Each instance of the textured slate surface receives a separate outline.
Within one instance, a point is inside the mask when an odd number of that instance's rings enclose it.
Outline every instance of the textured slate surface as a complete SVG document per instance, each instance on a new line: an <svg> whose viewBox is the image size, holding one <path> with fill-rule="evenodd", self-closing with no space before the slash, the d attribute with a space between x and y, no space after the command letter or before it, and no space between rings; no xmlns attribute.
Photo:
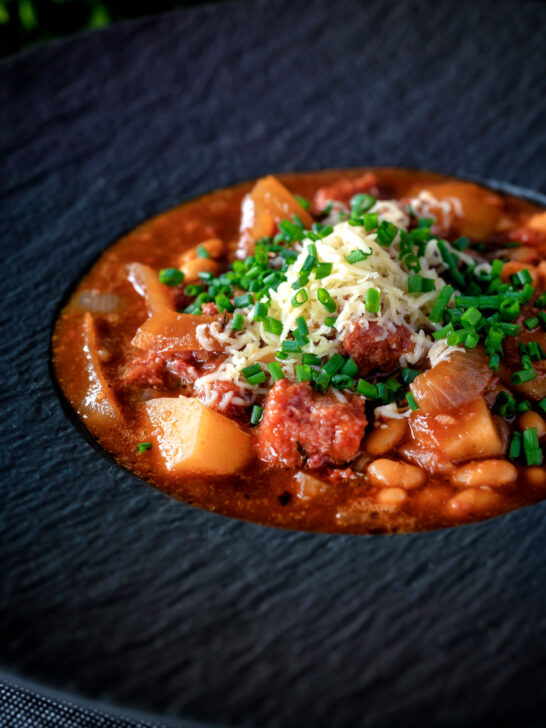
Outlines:
<svg viewBox="0 0 546 728"><path fill-rule="evenodd" d="M52 388L47 367L50 328L61 294L109 242L145 218L204 190L274 170L366 164L400 164L491 178L544 191L546 187L546 57L543 34L546 6L531 2L327 2L301 3L279 0L188 11L89 35L0 63L0 239L3 252L3 332L2 457L0 663L9 670L67 690L166 715L244 726L526 726L543 725L546 656L545 505L540 505L485 524L431 534L388 537L333 537L271 530L196 511L170 499L107 463L83 441L63 414Z"/></svg>

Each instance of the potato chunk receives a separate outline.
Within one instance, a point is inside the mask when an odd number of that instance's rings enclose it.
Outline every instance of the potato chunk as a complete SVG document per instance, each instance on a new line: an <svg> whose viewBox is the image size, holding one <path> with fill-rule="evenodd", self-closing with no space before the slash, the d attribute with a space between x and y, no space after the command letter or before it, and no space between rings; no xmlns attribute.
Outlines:
<svg viewBox="0 0 546 728"><path fill-rule="evenodd" d="M115 420L122 421L122 415L114 393L103 370L100 352L99 339L94 318L90 313L85 313L83 321L83 325L85 365L85 374L86 386L85 395L80 403L79 412L83 419L93 424L99 424Z"/></svg>
<svg viewBox="0 0 546 728"><path fill-rule="evenodd" d="M431 445L435 447L452 461L460 461L480 458L502 456L505 450L505 444L496 426L484 398L479 398L454 414L441 414L434 416L421 415L418 411L411 417L411 428L414 436L422 448L429 449Z"/></svg>
<svg viewBox="0 0 546 728"><path fill-rule="evenodd" d="M229 475L241 470L249 463L252 457L251 435L243 431L234 421L206 407L196 399L181 396L177 398L160 398L151 400L146 403L146 411L154 430L156 440L167 470L182 475L194 473L214 475Z"/></svg>
<svg viewBox="0 0 546 728"><path fill-rule="evenodd" d="M198 350L202 348L197 338L196 332L197 326L219 320L222 316L215 316L184 314L180 314L164 308L148 319L138 328L132 341L133 346L142 349L154 348L159 351L187 351Z"/></svg>

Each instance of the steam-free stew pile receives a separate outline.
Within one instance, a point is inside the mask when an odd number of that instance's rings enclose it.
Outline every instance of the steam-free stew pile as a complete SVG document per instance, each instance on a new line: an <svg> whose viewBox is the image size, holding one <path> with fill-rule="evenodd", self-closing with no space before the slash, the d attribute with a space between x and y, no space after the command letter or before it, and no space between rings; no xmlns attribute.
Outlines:
<svg viewBox="0 0 546 728"><path fill-rule="evenodd" d="M546 431L546 212L529 203L457 180L429 173L379 169L281 175L217 191L163 214L135 230L107 250L76 289L56 324L53 343L55 371L64 393L91 433L126 467L183 500L216 511L272 525L324 531L385 532L421 530L486 518L545 498L546 480L542 448Z"/></svg>

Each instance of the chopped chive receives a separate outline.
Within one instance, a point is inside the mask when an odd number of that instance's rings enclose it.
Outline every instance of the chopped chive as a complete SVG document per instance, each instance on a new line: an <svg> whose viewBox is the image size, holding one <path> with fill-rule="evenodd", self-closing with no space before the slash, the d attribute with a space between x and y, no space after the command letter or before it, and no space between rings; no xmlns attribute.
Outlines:
<svg viewBox="0 0 546 728"><path fill-rule="evenodd" d="M308 335L309 333L308 327L304 317L303 316L299 316L296 320L296 324L299 331L304 335Z"/></svg>
<svg viewBox="0 0 546 728"><path fill-rule="evenodd" d="M544 293L535 300L534 304L535 308L546 309L546 293Z"/></svg>
<svg viewBox="0 0 546 728"><path fill-rule="evenodd" d="M307 335L302 334L300 330L297 329L292 332L294 337L294 338L300 346L301 347L303 347L310 342Z"/></svg>
<svg viewBox="0 0 546 728"><path fill-rule="evenodd" d="M330 377L337 373L343 366L345 362L344 358L340 354L336 353L326 362L323 368L327 372Z"/></svg>
<svg viewBox="0 0 546 728"><path fill-rule="evenodd" d="M358 372L358 367L356 363L353 359L349 357L345 362L341 370L341 374L345 375L349 377L354 377Z"/></svg>
<svg viewBox="0 0 546 728"><path fill-rule="evenodd" d="M542 311L541 310L538 314L538 317L540 321L541 325L543 329L546 329L546 312Z"/></svg>
<svg viewBox="0 0 546 728"><path fill-rule="evenodd" d="M275 357L280 360L284 361L284 360L288 359L288 354L282 351L278 351L275 353Z"/></svg>
<svg viewBox="0 0 546 728"><path fill-rule="evenodd" d="M520 311L520 305L518 301L514 299L506 299L501 302L499 308L499 312L502 319L509 322L514 320L519 315Z"/></svg>
<svg viewBox="0 0 546 728"><path fill-rule="evenodd" d="M418 410L420 408L419 407L412 393L411 392L407 392L405 396L409 406L412 411Z"/></svg>
<svg viewBox="0 0 546 728"><path fill-rule="evenodd" d="M224 311L233 312L234 308L233 305L225 293L221 293L216 295L214 299L220 313Z"/></svg>
<svg viewBox="0 0 546 728"><path fill-rule="evenodd" d="M328 312L333 313L337 307L330 294L325 288L319 288L317 292L317 297L320 303L325 307Z"/></svg>
<svg viewBox="0 0 546 728"><path fill-rule="evenodd" d="M265 382L267 377L264 371L260 371L260 372L252 375L248 377L247 378L248 383L252 385L256 385Z"/></svg>
<svg viewBox="0 0 546 728"><path fill-rule="evenodd" d="M408 276L408 293L421 293L433 291L435 287L434 280L429 278L424 277L420 275L415 275L413 274Z"/></svg>
<svg viewBox="0 0 546 728"><path fill-rule="evenodd" d="M311 366L307 365L299 365L295 367L296 376L299 382L307 381L311 381L312 377L312 371Z"/></svg>
<svg viewBox="0 0 546 728"><path fill-rule="evenodd" d="M366 291L365 306L366 310L371 313L378 313L380 309L380 290L372 288Z"/></svg>
<svg viewBox="0 0 546 728"><path fill-rule="evenodd" d="M346 256L346 261L351 264L355 264L362 261L367 259L372 253L365 253L363 250L355 249L350 252L348 256Z"/></svg>
<svg viewBox="0 0 546 728"><path fill-rule="evenodd" d="M515 414L516 401L510 393L502 389L497 396L493 409L494 413L502 416L503 417L511 417Z"/></svg>
<svg viewBox="0 0 546 728"><path fill-rule="evenodd" d="M325 262L321 262L316 265L314 271L315 279L319 280L324 278L328 276L332 273L333 265L332 263Z"/></svg>
<svg viewBox="0 0 546 728"><path fill-rule="evenodd" d="M452 323L450 323L445 326L437 331L433 332L432 336L435 340L439 340L447 337L450 333L454 331Z"/></svg>
<svg viewBox="0 0 546 728"><path fill-rule="evenodd" d="M332 327L334 326L336 321L336 317L326 317L324 321L324 324L327 326Z"/></svg>
<svg viewBox="0 0 546 728"><path fill-rule="evenodd" d="M151 449L152 447L152 443L150 442L140 442L137 447L137 451L138 453L142 453Z"/></svg>
<svg viewBox="0 0 546 728"><path fill-rule="evenodd" d="M281 321L277 319L271 317L267 317L264 321L264 328L267 320L268 328L269 332L276 336L281 336L283 329L283 325Z"/></svg>
<svg viewBox="0 0 546 728"><path fill-rule="evenodd" d="M189 296L191 297L196 296L202 292L203 292L203 287L199 285L191 284L190 284L186 286L185 293Z"/></svg>
<svg viewBox="0 0 546 728"><path fill-rule="evenodd" d="M309 274L311 272L318 262L318 258L313 254L309 254L302 265L300 273L305 273Z"/></svg>
<svg viewBox="0 0 546 728"><path fill-rule="evenodd" d="M538 402L538 406L546 415L546 397L544 398Z"/></svg>
<svg viewBox="0 0 546 728"><path fill-rule="evenodd" d="M233 317L231 324L231 329L234 330L238 331L242 330L244 321L244 317L243 316L240 312L236 312Z"/></svg>
<svg viewBox="0 0 546 728"><path fill-rule="evenodd" d="M322 362L320 357L315 354L311 353L303 353L302 360L303 364L311 365L316 366L320 366Z"/></svg>
<svg viewBox="0 0 546 728"><path fill-rule="evenodd" d="M524 269L511 275L510 278L511 281L514 286L522 286L526 284L532 284L533 279L528 269Z"/></svg>
<svg viewBox="0 0 546 728"><path fill-rule="evenodd" d="M243 308L251 306L254 302L254 297L250 294L244 294L246 295L236 296L233 300L233 305L237 308Z"/></svg>
<svg viewBox="0 0 546 728"><path fill-rule="evenodd" d="M454 291L454 288L450 286L445 286L441 291L435 303L429 316L430 321L434 323L440 323L444 312Z"/></svg>
<svg viewBox="0 0 546 728"><path fill-rule="evenodd" d="M363 219L364 225L366 232L370 232L378 227L378 213L367 213L363 215Z"/></svg>
<svg viewBox="0 0 546 728"><path fill-rule="evenodd" d="M489 366L493 371L497 372L500 364L500 358L498 354L492 354L490 357L489 362Z"/></svg>
<svg viewBox="0 0 546 728"><path fill-rule="evenodd" d="M531 359L529 355L525 354L521 356L521 362L524 369L532 369L533 367Z"/></svg>
<svg viewBox="0 0 546 728"><path fill-rule="evenodd" d="M527 400L525 400L517 404L516 411L516 413L520 414L531 410L531 403Z"/></svg>
<svg viewBox="0 0 546 728"><path fill-rule="evenodd" d="M263 410L262 406L254 405L252 409L250 420L250 424L254 426L258 424L262 416Z"/></svg>
<svg viewBox="0 0 546 728"><path fill-rule="evenodd" d="M310 206L310 201L304 198L299 195L295 194L294 197L295 199L301 207L305 210L309 210Z"/></svg>
<svg viewBox="0 0 546 728"><path fill-rule="evenodd" d="M255 375L261 371L261 366L257 363L253 364L243 368L242 371L243 376L247 379L251 376Z"/></svg>
<svg viewBox="0 0 546 728"><path fill-rule="evenodd" d="M466 349L475 349L479 341L479 335L474 332L470 332L465 338L463 344Z"/></svg>
<svg viewBox="0 0 546 728"><path fill-rule="evenodd" d="M408 368L402 368L401 372L401 376L402 382L406 385L411 384L420 373L419 371L414 369Z"/></svg>
<svg viewBox="0 0 546 728"><path fill-rule="evenodd" d="M263 302L257 302L254 309L253 321L263 321L266 316L267 316L268 308L267 304Z"/></svg>
<svg viewBox="0 0 546 728"><path fill-rule="evenodd" d="M469 247L470 243L467 237L463 236L462 236L453 242L453 247L460 251L462 251Z"/></svg>
<svg viewBox="0 0 546 728"><path fill-rule="evenodd" d="M284 374L280 365L278 362L271 362L266 364L267 369L268 369L270 374L273 381L276 381L284 378Z"/></svg>
<svg viewBox="0 0 546 728"><path fill-rule="evenodd" d="M360 193L355 195L351 198L350 203L351 209L353 216L359 216L371 208L376 202L376 198L369 194L365 193Z"/></svg>
<svg viewBox="0 0 546 728"><path fill-rule="evenodd" d="M294 307L298 307L304 304L308 299L308 295L307 291L302 287L292 298L291 302Z"/></svg>
<svg viewBox="0 0 546 728"><path fill-rule="evenodd" d="M312 376L315 386L319 391L324 391L330 383L330 375L324 368L318 371L314 370Z"/></svg>
<svg viewBox="0 0 546 728"><path fill-rule="evenodd" d="M337 389L349 389L353 388L354 384L353 378L344 374L340 373L333 376L331 382L332 386Z"/></svg>
<svg viewBox="0 0 546 728"><path fill-rule="evenodd" d="M293 353L299 353L301 350L300 344L296 341L292 340L284 340L281 345L282 352Z"/></svg>
<svg viewBox="0 0 546 728"><path fill-rule="evenodd" d="M464 313L461 318L462 322L474 328L482 319L482 315L478 309L474 307L469 307Z"/></svg>
<svg viewBox="0 0 546 728"><path fill-rule="evenodd" d="M206 282L209 282L213 281L214 277L212 273L208 271L202 271L198 273L198 277L202 280Z"/></svg>
<svg viewBox="0 0 546 728"><path fill-rule="evenodd" d="M210 258L210 255L206 248L202 245L197 246L197 255L199 258L203 258L205 259Z"/></svg>
<svg viewBox="0 0 546 728"><path fill-rule="evenodd" d="M359 379L356 390L358 393L370 399L374 399L378 398L378 388L374 385L362 379Z"/></svg>
<svg viewBox="0 0 546 728"><path fill-rule="evenodd" d="M387 247L393 242L398 232L398 228L393 223L383 220L379 226L377 231L377 235L376 239L379 245Z"/></svg>
<svg viewBox="0 0 546 728"><path fill-rule="evenodd" d="M536 327L539 323L539 319L536 317L529 317L523 322L527 329L531 330Z"/></svg>
<svg viewBox="0 0 546 728"><path fill-rule="evenodd" d="M508 456L511 459L516 459L520 457L521 451L522 440L521 433L515 432L512 437L510 444Z"/></svg>
<svg viewBox="0 0 546 728"><path fill-rule="evenodd" d="M183 280L185 276L183 272L176 268L167 268L159 271L159 281L164 284L173 287L179 285Z"/></svg>
<svg viewBox="0 0 546 728"><path fill-rule="evenodd" d="M186 313L194 315L198 315L202 314L202 310L200 306L194 303L185 308L183 313Z"/></svg>
<svg viewBox="0 0 546 728"><path fill-rule="evenodd" d="M512 383L518 385L526 382L531 381L536 378L536 371L533 369L526 369L513 373L510 378Z"/></svg>

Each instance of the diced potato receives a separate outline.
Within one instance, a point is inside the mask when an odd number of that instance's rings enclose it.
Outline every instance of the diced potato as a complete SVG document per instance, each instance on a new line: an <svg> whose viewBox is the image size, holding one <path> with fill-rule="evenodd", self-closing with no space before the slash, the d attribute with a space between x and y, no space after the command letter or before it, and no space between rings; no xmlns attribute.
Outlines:
<svg viewBox="0 0 546 728"><path fill-rule="evenodd" d="M232 420L206 407L198 399L181 397L175 398L160 398L151 400L144 405L153 428L156 441L167 470L180 474L193 474L226 475L235 473L245 467L252 458L252 436L245 432Z"/></svg>
<svg viewBox="0 0 546 728"><path fill-rule="evenodd" d="M310 228L313 221L310 215L297 201L287 188L274 177L270 175L259 180L248 195L243 199L238 257L245 258L253 252L255 241L262 237L272 235L276 224L284 219L291 219L296 213L306 228Z"/></svg>
<svg viewBox="0 0 546 728"><path fill-rule="evenodd" d="M84 344L84 351L86 362L87 386L86 391L79 408L79 412L84 420L94 424L101 424L105 421L122 420L122 415L114 393L104 373L95 322L91 313L85 313L83 322Z"/></svg>
<svg viewBox="0 0 546 728"><path fill-rule="evenodd" d="M477 458L494 457L503 455L505 451L505 443L495 424L492 416L487 406L485 399L480 398L462 408L454 415L449 414L432 416L423 415L416 411L411 418L411 428L415 438L423 448L430 448L431 443L442 453L453 461L461 461Z"/></svg>
<svg viewBox="0 0 546 728"><path fill-rule="evenodd" d="M136 262L128 265L129 279L137 292L145 298L149 313L154 314L166 308L171 310L174 308L172 298L167 289L159 280L158 273L149 266Z"/></svg>
<svg viewBox="0 0 546 728"><path fill-rule="evenodd" d="M463 218L456 220L455 227L458 233L476 240L482 240L490 236L495 230L502 214L502 199L491 192L473 183L458 181L450 181L435 184L427 185L426 189L435 197L440 200L445 200L449 198L456 198L460 201L463 211ZM411 191L416 194L422 187Z"/></svg>
<svg viewBox="0 0 546 728"><path fill-rule="evenodd" d="M222 316L215 316L184 314L179 314L171 310L163 309L152 316L143 324L139 327L132 341L133 345L141 349L153 348L159 351L190 351L203 349L197 338L196 331L197 326L203 324L209 324L220 319Z"/></svg>

